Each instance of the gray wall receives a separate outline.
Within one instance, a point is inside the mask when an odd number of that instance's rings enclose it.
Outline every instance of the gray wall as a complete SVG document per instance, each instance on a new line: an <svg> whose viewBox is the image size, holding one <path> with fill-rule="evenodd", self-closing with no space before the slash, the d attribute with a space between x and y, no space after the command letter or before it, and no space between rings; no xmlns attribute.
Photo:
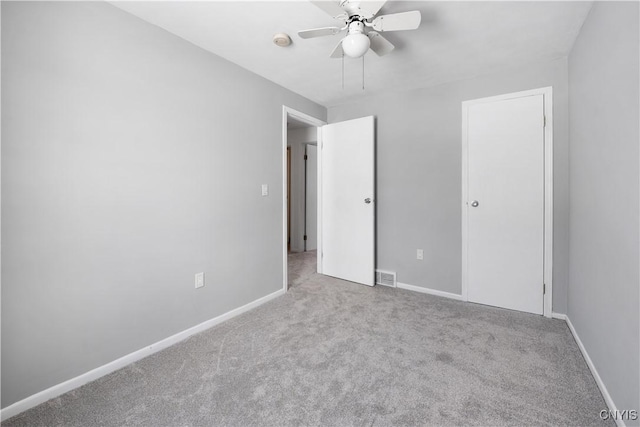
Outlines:
<svg viewBox="0 0 640 427"><path fill-rule="evenodd" d="M593 7L575 44L569 59L570 105L570 277L568 292L568 314L618 409L640 409L639 376L639 282L639 89L639 45L638 2L597 3Z"/></svg>
<svg viewBox="0 0 640 427"><path fill-rule="evenodd" d="M326 109L105 3L90 2L38 3L2 3L2 408L7 405L282 288L282 168L281 147L282 104L325 120ZM206 287L194 290L194 273L205 271ZM270 184L270 197L261 197L261 183Z"/></svg>
<svg viewBox="0 0 640 427"><path fill-rule="evenodd" d="M553 86L554 116L554 279L553 308L555 312L565 313L568 275L568 106L567 59L563 58L501 73L409 92L384 94L360 101L329 108L328 119L333 122L375 114L377 122L377 267L397 272L397 280L404 283L459 294L461 287L461 102L467 100L549 86ZM424 248L424 261L416 260L416 248Z"/></svg>

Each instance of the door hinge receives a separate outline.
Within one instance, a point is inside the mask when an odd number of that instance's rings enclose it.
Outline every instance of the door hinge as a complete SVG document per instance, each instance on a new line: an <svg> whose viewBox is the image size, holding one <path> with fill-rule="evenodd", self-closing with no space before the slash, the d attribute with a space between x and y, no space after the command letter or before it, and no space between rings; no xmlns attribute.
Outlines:
<svg viewBox="0 0 640 427"><path fill-rule="evenodd" d="M543 295L546 294L546 284L543 283Z"/></svg>
<svg viewBox="0 0 640 427"><path fill-rule="evenodd" d="M305 153L304 158L305 162L308 158L308 157Z"/></svg>
<svg viewBox="0 0 640 427"><path fill-rule="evenodd" d="M546 119L546 115L544 115L543 118L543 127L546 127L547 120Z"/></svg>
<svg viewBox="0 0 640 427"><path fill-rule="evenodd" d="M307 239L307 235L304 235L303 240L306 241Z"/></svg>

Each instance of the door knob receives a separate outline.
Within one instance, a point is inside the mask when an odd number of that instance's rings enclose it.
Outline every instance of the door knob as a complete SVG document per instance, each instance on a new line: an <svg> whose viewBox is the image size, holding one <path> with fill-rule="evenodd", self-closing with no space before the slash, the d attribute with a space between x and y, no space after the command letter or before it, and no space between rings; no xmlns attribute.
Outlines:
<svg viewBox="0 0 640 427"><path fill-rule="evenodd" d="M479 202L476 200L474 200L471 204L472 207L477 207L479 206Z"/></svg>
<svg viewBox="0 0 640 427"><path fill-rule="evenodd" d="M371 203L371 199L370 198L366 198L365 200L364 198L364 202L367 204L370 204Z"/></svg>

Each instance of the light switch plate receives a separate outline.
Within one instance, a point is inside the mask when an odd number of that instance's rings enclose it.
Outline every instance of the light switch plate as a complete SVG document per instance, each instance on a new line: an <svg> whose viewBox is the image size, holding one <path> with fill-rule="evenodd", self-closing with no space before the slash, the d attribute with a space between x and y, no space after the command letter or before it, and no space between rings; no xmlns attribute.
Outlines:
<svg viewBox="0 0 640 427"><path fill-rule="evenodd" d="M268 188L268 184L262 184L262 196L268 196L269 192Z"/></svg>

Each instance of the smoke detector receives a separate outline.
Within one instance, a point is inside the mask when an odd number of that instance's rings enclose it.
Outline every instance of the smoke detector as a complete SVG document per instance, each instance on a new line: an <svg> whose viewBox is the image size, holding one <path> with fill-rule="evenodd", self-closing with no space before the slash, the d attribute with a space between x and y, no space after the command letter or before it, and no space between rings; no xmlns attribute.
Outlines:
<svg viewBox="0 0 640 427"><path fill-rule="evenodd" d="M281 47L285 47L290 45L291 43L291 39L288 34L282 33L278 33L274 35L273 40L274 44Z"/></svg>

